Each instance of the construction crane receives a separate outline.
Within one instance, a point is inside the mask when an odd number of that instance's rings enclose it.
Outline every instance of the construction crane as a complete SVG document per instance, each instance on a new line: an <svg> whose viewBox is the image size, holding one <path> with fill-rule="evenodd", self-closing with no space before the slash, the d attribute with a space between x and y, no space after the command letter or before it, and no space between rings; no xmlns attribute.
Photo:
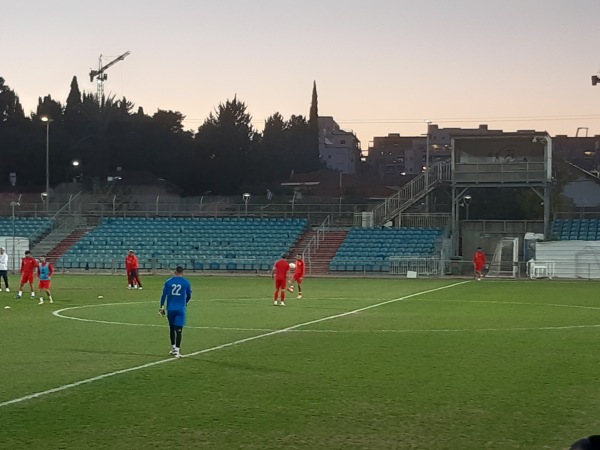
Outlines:
<svg viewBox="0 0 600 450"><path fill-rule="evenodd" d="M107 64L103 66L102 63L102 54L99 58L98 70L91 70L89 76L90 74L90 82L94 82L93 81L95 77L97 81L97 97L99 102L101 102L104 96L104 82L107 78L106 70L118 62L123 60L132 52L128 51L118 57Z"/></svg>

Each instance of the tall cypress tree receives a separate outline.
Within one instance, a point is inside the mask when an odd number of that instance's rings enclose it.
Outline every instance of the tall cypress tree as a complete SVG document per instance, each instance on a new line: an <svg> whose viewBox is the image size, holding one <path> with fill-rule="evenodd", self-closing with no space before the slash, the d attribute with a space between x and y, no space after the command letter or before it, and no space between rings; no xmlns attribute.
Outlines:
<svg viewBox="0 0 600 450"><path fill-rule="evenodd" d="M310 145L308 149L307 148L308 156L307 161L310 162L309 166L310 170L315 170L319 168L319 136L318 113L318 99L317 94L316 81L313 81L313 85L311 105L309 115L309 121Z"/></svg>
<svg viewBox="0 0 600 450"><path fill-rule="evenodd" d="M82 126L81 110L82 98L78 85L77 77L74 75L70 87L70 91L66 101L64 113L64 122L66 130L77 139L81 138L80 133Z"/></svg>

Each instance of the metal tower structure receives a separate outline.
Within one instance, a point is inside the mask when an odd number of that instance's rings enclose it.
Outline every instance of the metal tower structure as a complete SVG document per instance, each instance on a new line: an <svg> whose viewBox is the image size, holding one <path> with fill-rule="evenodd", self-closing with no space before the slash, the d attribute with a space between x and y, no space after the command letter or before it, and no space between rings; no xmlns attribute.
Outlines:
<svg viewBox="0 0 600 450"><path fill-rule="evenodd" d="M96 78L97 86L97 98L99 103L101 103L104 96L104 82L107 78L106 70L118 62L123 60L132 52L128 51L118 57L107 64L103 66L102 63L102 54L99 58L98 70L91 70L89 76L90 74L90 82L93 82L94 78Z"/></svg>

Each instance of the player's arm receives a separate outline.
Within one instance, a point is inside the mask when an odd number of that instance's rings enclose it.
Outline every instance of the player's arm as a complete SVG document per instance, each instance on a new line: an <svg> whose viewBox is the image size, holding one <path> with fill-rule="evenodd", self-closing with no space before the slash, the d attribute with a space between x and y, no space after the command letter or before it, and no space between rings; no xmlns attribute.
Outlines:
<svg viewBox="0 0 600 450"><path fill-rule="evenodd" d="M167 296L167 286L166 283L163 289L163 292L161 296L160 303L159 314L163 316L165 315L165 307L164 307Z"/></svg>
<svg viewBox="0 0 600 450"><path fill-rule="evenodd" d="M189 284L187 285L186 294L186 305L188 304L192 297L192 292L191 285Z"/></svg>

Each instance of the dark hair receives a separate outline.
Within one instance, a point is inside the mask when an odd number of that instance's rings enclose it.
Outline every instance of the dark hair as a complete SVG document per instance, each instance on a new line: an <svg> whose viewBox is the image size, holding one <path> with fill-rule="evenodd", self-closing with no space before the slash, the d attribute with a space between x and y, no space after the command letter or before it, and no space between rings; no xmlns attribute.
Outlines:
<svg viewBox="0 0 600 450"><path fill-rule="evenodd" d="M30 250L26 250L25 253L25 255L29 255L31 253Z"/></svg>
<svg viewBox="0 0 600 450"><path fill-rule="evenodd" d="M600 449L600 435L591 435L591 436L581 439L577 441L571 445L570 450L596 450Z"/></svg>
<svg viewBox="0 0 600 450"><path fill-rule="evenodd" d="M185 269L181 266L179 265L175 268L175 272L179 274L182 274L184 270Z"/></svg>

